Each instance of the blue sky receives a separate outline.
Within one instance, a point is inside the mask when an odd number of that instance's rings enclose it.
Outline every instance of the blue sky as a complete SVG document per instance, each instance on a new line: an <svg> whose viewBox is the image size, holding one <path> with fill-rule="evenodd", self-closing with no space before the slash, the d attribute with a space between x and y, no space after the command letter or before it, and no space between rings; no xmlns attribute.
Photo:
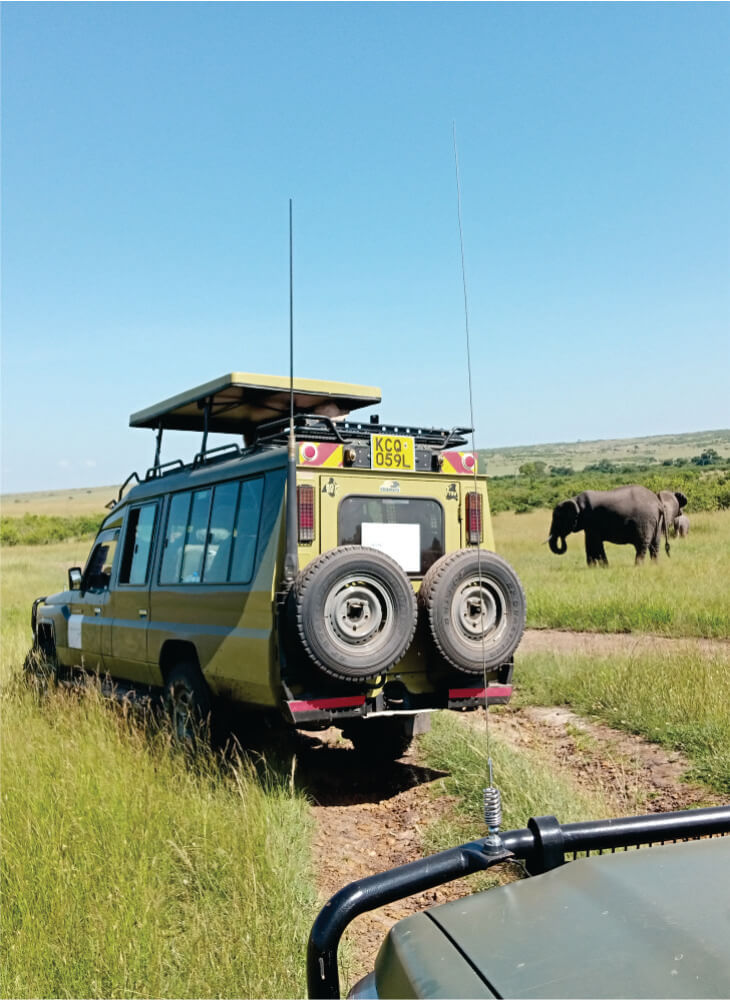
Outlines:
<svg viewBox="0 0 730 1000"><path fill-rule="evenodd" d="M730 9L727 4L137 4L4 4L2 12L3 96L3 491L110 484L152 461L152 433L127 428L129 413L227 371L288 372L288 198L294 198L296 374L380 385L383 419L449 425L469 422L463 315L451 127L456 122L461 172L478 446L668 433L729 426L730 322ZM164 458L190 454L198 441L170 435Z"/></svg>

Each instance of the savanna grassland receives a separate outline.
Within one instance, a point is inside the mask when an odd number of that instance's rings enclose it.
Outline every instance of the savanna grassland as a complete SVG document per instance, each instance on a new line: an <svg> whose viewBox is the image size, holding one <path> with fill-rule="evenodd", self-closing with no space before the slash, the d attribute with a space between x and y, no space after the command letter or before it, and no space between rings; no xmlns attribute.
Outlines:
<svg viewBox="0 0 730 1000"><path fill-rule="evenodd" d="M42 698L17 681L30 638L29 613L33 597L63 588L68 566L83 564L91 544L86 537L55 541L51 530L38 544L3 544L0 703L2 710L2 996L297 996L303 994L306 935L322 899L311 852L315 823L309 803L319 792L304 762L292 770L290 757L268 766L257 754L223 759L204 754L194 767L172 748L164 725L135 717L104 701L93 685L84 692L57 690ZM529 627L621 639L614 650L594 653L580 647L517 652L513 705L498 711L519 729L521 713L532 706L558 705L686 755L688 776L710 792L730 793L730 601L730 510L692 511L690 538L672 540L672 556L634 568L632 547L607 545L608 569L588 569L580 536L569 536L566 556L554 556L545 544L551 511L540 509L525 514L499 513L493 520L498 550L516 567L527 593ZM416 812L443 793L450 798L434 822L418 822L417 854L482 834L481 795L487 765L484 732L471 718L441 713L415 755L431 783L411 789ZM510 743L496 726L489 742L497 782L502 790L506 826L523 826L529 815L551 813L566 821L616 814L622 808L608 780L584 783L535 742ZM383 817L382 842L391 838L389 790L376 808L368 792L361 803L369 823ZM35 510L29 500L25 513L66 523L87 513L71 505ZM371 872L386 865L377 841L364 845ZM626 645L631 634L663 637L654 648ZM337 874L338 886L354 876L346 860ZM344 809L360 809L347 787ZM361 849L348 841L345 858Z"/></svg>
<svg viewBox="0 0 730 1000"><path fill-rule="evenodd" d="M498 551L513 564L521 579L528 598L528 627L607 632L643 632L669 636L730 637L730 601L727 594L730 575L730 510L692 514L689 539L671 539L671 556L667 557L662 546L658 560L634 568L635 551L632 546L606 545L609 567L587 568L582 534L567 536L567 553L561 556L553 555L544 543L550 529L550 511L538 511L517 515L506 513L494 516L494 531Z"/></svg>

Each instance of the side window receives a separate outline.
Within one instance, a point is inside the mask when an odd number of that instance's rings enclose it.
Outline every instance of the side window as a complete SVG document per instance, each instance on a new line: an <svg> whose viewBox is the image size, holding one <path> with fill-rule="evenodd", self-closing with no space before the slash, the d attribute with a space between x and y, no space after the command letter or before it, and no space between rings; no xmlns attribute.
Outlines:
<svg viewBox="0 0 730 1000"><path fill-rule="evenodd" d="M98 537L95 545L89 557L84 571L82 589L101 593L108 588L120 530L102 532Z"/></svg>
<svg viewBox="0 0 730 1000"><path fill-rule="evenodd" d="M232 549L234 528L239 492L239 482L232 482L215 487L209 528L204 570L203 581L209 583L221 583L227 581Z"/></svg>
<svg viewBox="0 0 730 1000"><path fill-rule="evenodd" d="M129 512L119 574L119 584L141 585L146 583L158 506L156 501L133 509Z"/></svg>
<svg viewBox="0 0 730 1000"><path fill-rule="evenodd" d="M191 500L191 492L173 494L170 503L160 577L160 584L179 583L183 550L185 541L188 518Z"/></svg>
<svg viewBox="0 0 730 1000"><path fill-rule="evenodd" d="M187 583L199 583L202 578L203 560L208 534L208 523L212 493L211 489L197 491L193 494L192 503L183 552L180 582Z"/></svg>
<svg viewBox="0 0 730 1000"><path fill-rule="evenodd" d="M248 583L252 578L256 550L263 490L263 479L260 478L242 482L238 511L236 519L232 560L229 578L230 582L239 583Z"/></svg>

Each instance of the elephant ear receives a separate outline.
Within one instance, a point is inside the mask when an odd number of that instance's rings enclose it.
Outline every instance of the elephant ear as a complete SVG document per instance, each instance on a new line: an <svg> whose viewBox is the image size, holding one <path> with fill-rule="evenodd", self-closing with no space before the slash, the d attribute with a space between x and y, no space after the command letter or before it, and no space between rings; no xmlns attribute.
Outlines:
<svg viewBox="0 0 730 1000"><path fill-rule="evenodd" d="M581 511L576 498L572 498L561 503L559 507L562 523L566 526L568 534L576 531ZM570 527L567 527L569 523Z"/></svg>
<svg viewBox="0 0 730 1000"><path fill-rule="evenodd" d="M688 501L687 497L683 492L678 491L673 494L677 499L680 510L687 505Z"/></svg>

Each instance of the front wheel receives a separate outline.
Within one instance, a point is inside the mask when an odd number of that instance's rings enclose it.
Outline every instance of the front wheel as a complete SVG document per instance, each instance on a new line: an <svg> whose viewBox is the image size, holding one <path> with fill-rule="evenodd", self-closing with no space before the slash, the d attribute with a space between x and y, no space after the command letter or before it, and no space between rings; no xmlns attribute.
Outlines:
<svg viewBox="0 0 730 1000"><path fill-rule="evenodd" d="M526 599L519 579L509 563L489 550L465 549L441 557L424 576L419 596L433 644L446 662L466 673L476 674L495 669L507 661L515 651L523 634L526 618Z"/></svg>
<svg viewBox="0 0 730 1000"><path fill-rule="evenodd" d="M23 677L28 687L40 694L44 694L50 689L57 685L59 677L59 666L54 645L34 643L26 655L23 667Z"/></svg>

